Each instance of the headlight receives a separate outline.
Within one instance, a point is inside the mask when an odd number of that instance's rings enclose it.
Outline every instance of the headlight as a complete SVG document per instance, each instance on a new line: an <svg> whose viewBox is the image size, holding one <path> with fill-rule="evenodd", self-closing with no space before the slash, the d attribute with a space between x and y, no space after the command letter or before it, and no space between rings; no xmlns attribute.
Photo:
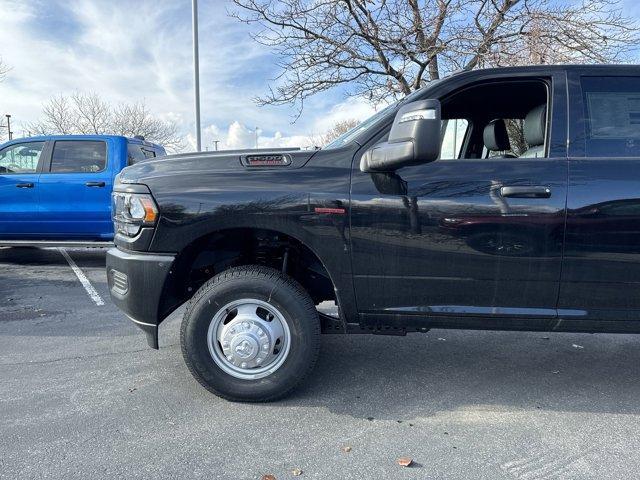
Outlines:
<svg viewBox="0 0 640 480"><path fill-rule="evenodd" d="M145 194L117 192L113 192L112 197L112 214L116 232L131 237L137 236L143 226L151 226L155 224L158 216L158 211L154 201L151 195Z"/></svg>

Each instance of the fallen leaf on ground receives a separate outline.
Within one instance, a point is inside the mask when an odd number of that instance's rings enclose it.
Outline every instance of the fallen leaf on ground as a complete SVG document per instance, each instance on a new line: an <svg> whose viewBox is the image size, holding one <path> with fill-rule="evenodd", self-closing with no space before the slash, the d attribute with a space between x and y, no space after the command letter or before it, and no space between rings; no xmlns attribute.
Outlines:
<svg viewBox="0 0 640 480"><path fill-rule="evenodd" d="M397 464L403 467L409 467L413 462L413 460L411 458L407 457L402 457L396 460Z"/></svg>
<svg viewBox="0 0 640 480"><path fill-rule="evenodd" d="M292 470L293 477L294 476L299 476L303 473L301 469L297 468L296 468Z"/></svg>
<svg viewBox="0 0 640 480"><path fill-rule="evenodd" d="M347 453L351 452L352 448L351 446L343 446L341 450L346 453Z"/></svg>
<svg viewBox="0 0 640 480"><path fill-rule="evenodd" d="M268 474L266 474L261 477L261 480L276 480L276 477L274 475Z"/></svg>
<svg viewBox="0 0 640 480"><path fill-rule="evenodd" d="M573 348L579 349L583 349L584 347L580 345L575 344L571 345L573 346Z"/></svg>

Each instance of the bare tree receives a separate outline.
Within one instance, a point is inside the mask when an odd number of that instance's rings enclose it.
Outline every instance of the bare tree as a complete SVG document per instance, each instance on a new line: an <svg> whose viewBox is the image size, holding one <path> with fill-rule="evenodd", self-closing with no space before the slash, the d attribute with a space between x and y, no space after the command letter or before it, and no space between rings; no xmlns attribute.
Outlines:
<svg viewBox="0 0 640 480"><path fill-rule="evenodd" d="M578 2L556 2L552 0L390 0L375 2L364 0L233 0L238 8L230 14L246 23L259 25L262 29L254 36L258 41L272 47L280 57L281 73L267 95L257 101L261 104L298 103L301 109L307 97L342 84L349 84L351 95L365 95L374 102L388 100L389 96L403 96L444 75L459 70L469 70L482 67L548 63L598 63L628 61L639 39L639 23L622 14L622 0L582 0Z"/></svg>
<svg viewBox="0 0 640 480"><path fill-rule="evenodd" d="M69 97L60 95L51 98L48 103L43 106L43 119L35 123L28 125L28 130L35 134L64 134L81 133L75 129L78 120L77 113L72 105Z"/></svg>
<svg viewBox="0 0 640 480"><path fill-rule="evenodd" d="M528 147L524 133L524 119L507 119L505 122L511 148L511 151L518 156L526 151Z"/></svg>
<svg viewBox="0 0 640 480"><path fill-rule="evenodd" d="M2 57L0 57L0 81L3 81L10 69L8 65L3 61Z"/></svg>
<svg viewBox="0 0 640 480"><path fill-rule="evenodd" d="M176 151L182 149L184 145L176 124L172 122L159 119L151 115L143 101L131 104L122 104L114 107L98 95L94 93L76 93L70 96L59 95L51 98L43 107L43 114L42 119L34 123L29 124L27 128L34 134L113 134L133 137L139 134L146 139L164 145L169 151Z"/></svg>
<svg viewBox="0 0 640 480"><path fill-rule="evenodd" d="M71 102L74 108L72 117L74 121L74 128L78 133L85 134L100 134L112 131L113 117L111 106L96 93L84 94L76 92L71 97Z"/></svg>
<svg viewBox="0 0 640 480"><path fill-rule="evenodd" d="M0 119L0 143L3 142L6 137L8 137L8 128L5 119L4 114ZM0 56L0 83L5 79L6 75L10 69L6 63L5 63Z"/></svg>
<svg viewBox="0 0 640 480"><path fill-rule="evenodd" d="M355 127L360 123L357 119L345 119L347 120L338 121L325 132L323 134L310 136L308 140L309 145L313 147L322 147L328 144Z"/></svg>
<svg viewBox="0 0 640 480"><path fill-rule="evenodd" d="M141 135L163 145L170 150L175 151L181 150L184 146L184 142L179 133L177 125L173 122L163 120L153 117L143 101L131 104L122 104L113 110L112 126L114 131L121 135L131 136Z"/></svg>

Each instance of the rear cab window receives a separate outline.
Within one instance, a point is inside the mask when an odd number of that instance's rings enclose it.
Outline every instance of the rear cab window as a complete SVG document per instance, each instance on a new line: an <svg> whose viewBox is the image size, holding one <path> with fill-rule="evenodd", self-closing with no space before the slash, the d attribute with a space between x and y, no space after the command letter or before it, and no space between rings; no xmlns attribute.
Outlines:
<svg viewBox="0 0 640 480"><path fill-rule="evenodd" d="M105 170L107 162L107 152L106 143L102 141L82 140L55 141L51 158L50 173L97 173Z"/></svg>
<svg viewBox="0 0 640 480"><path fill-rule="evenodd" d="M581 81L584 114L585 156L590 157L640 157L640 78L629 76L625 77L589 76L582 76Z"/></svg>
<svg viewBox="0 0 640 480"><path fill-rule="evenodd" d="M132 165L141 161L148 159L154 158L158 156L156 151L152 147L141 144L132 143L128 143L127 150L127 156L128 158L127 165Z"/></svg>

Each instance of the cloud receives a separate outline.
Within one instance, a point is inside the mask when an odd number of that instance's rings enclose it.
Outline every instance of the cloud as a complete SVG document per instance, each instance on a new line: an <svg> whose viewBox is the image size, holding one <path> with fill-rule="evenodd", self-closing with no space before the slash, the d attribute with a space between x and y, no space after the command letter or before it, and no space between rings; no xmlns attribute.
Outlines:
<svg viewBox="0 0 640 480"><path fill-rule="evenodd" d="M253 131L242 125L238 121L234 121L229 127L226 137L225 144L229 149L245 148L253 145L252 144L257 144L259 132L257 128Z"/></svg>
<svg viewBox="0 0 640 480"><path fill-rule="evenodd" d="M381 107L375 108L362 98L351 98L338 103L317 117L314 122L302 132L291 130L277 130L273 132L266 131L255 125L247 125L237 120L233 121L224 128L215 124L210 124L203 128L202 135L203 149L213 150L217 139L219 149L233 149L254 148L256 144L256 127L257 129L258 148L298 147L303 148L313 148L315 138L324 133L334 125L340 121L351 119L362 121L374 113ZM189 149L194 149L196 144L194 132L190 132L185 136Z"/></svg>

